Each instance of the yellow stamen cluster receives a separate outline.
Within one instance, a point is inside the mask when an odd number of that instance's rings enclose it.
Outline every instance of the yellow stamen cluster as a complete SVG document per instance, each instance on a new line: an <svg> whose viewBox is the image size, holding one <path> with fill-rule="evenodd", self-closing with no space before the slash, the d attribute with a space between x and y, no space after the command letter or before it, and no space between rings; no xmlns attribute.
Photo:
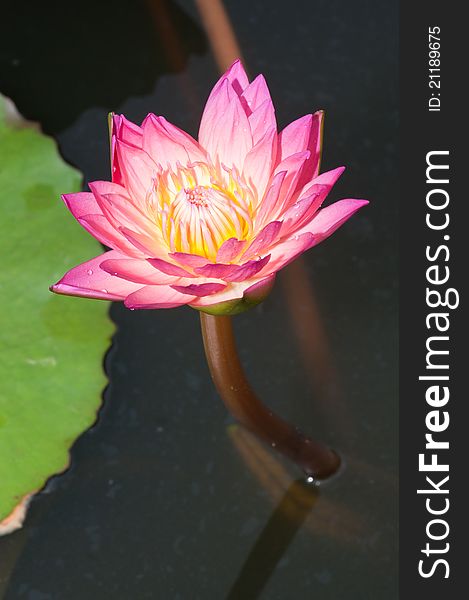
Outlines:
<svg viewBox="0 0 469 600"><path fill-rule="evenodd" d="M254 193L234 169L225 169L220 173L211 165L196 163L187 167L178 166L176 171L168 170L162 171L154 177L153 185L147 196L148 207L152 214L170 251L196 254L214 261L221 244L232 237L245 241L253 235Z"/></svg>

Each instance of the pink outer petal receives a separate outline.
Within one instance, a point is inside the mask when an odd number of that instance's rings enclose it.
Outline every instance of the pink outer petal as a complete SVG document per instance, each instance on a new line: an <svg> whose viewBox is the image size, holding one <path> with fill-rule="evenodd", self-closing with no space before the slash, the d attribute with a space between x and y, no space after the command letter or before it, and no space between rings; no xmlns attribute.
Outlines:
<svg viewBox="0 0 469 600"><path fill-rule="evenodd" d="M174 170L176 170L178 161L183 166L193 162L206 162L207 158L206 153L202 150L197 142L188 134L170 123L163 117L158 117L153 114L149 114L143 124L143 148L151 157L155 162L164 166L167 164Z"/></svg>
<svg viewBox="0 0 469 600"><path fill-rule="evenodd" d="M241 241L235 238L231 238L226 240L219 249L216 258L216 263L227 263L233 261L240 253L246 245L246 241Z"/></svg>
<svg viewBox="0 0 469 600"><path fill-rule="evenodd" d="M199 141L202 146L209 154L214 164L230 166L243 164L245 157L252 147L252 139L248 119L238 96L226 78L213 98L211 105L207 104L203 114L199 132Z"/></svg>
<svg viewBox="0 0 469 600"><path fill-rule="evenodd" d="M311 127L311 131L308 146L310 153L310 157L306 162L302 171L301 176L298 182L298 187L303 187L309 181L317 177L319 173L322 151L323 126L324 122L324 111L319 111L314 113Z"/></svg>
<svg viewBox="0 0 469 600"><path fill-rule="evenodd" d="M99 206L100 210L108 220L115 228L128 227L132 229L136 227L141 231L145 232L149 235L153 235L156 229L154 222L150 220L147 214L134 205L132 201L128 196L125 188L112 183L101 181L89 182L89 186L93 193Z"/></svg>
<svg viewBox="0 0 469 600"><path fill-rule="evenodd" d="M147 260L151 265L165 274L180 277L193 277L195 276L181 267L164 260L156 258L151 258Z"/></svg>
<svg viewBox="0 0 469 600"><path fill-rule="evenodd" d="M200 284L190 284L186 286L176 285L170 286L175 290L184 294L191 294L200 297L212 295L226 288L226 284L218 283L204 283Z"/></svg>
<svg viewBox="0 0 469 600"><path fill-rule="evenodd" d="M315 244L315 238L311 233L307 232L282 242L270 249L271 255L271 260L259 274L265 276L276 272L293 261L296 257L304 252Z"/></svg>
<svg viewBox="0 0 469 600"><path fill-rule="evenodd" d="M112 119L112 135L126 143L139 147L142 147L142 140L143 132L141 128L129 120L123 115L113 114Z"/></svg>
<svg viewBox="0 0 469 600"><path fill-rule="evenodd" d="M188 253L179 252L175 252L168 255L175 260L179 264L183 267L193 268L203 266L207 263L207 258L201 256Z"/></svg>
<svg viewBox="0 0 469 600"><path fill-rule="evenodd" d="M312 181L300 195L300 199L291 206L283 215L283 223L280 236L290 235L310 221L325 200L328 194L333 186L344 171L344 167L340 167L322 174Z"/></svg>
<svg viewBox="0 0 469 600"><path fill-rule="evenodd" d="M103 244L108 247L117 250L130 254L131 256L137 254L135 250L121 234L120 232L116 230L102 214L94 214L90 215L86 215L77 219L80 224L94 237Z"/></svg>
<svg viewBox="0 0 469 600"><path fill-rule="evenodd" d="M350 199L344 199L333 204L319 211L311 221L297 232L297 236L308 232L314 234L318 239L317 243L329 236L335 231L356 212L362 207L370 203L366 200Z"/></svg>
<svg viewBox="0 0 469 600"><path fill-rule="evenodd" d="M63 194L62 198L67 207L76 219L78 219L83 216L91 214L102 214L102 211L97 202L93 194L88 192L79 192L81 193Z"/></svg>
<svg viewBox="0 0 469 600"><path fill-rule="evenodd" d="M117 139L116 144L116 152L122 176L122 183L125 187L129 195L137 206L144 208L147 194L152 188L153 184L153 180L158 168L155 162L151 159L147 153L140 149L125 143Z"/></svg>
<svg viewBox="0 0 469 600"><path fill-rule="evenodd" d="M51 287L51 290L56 293L61 294L117 301L122 300L129 294L133 293L141 287L139 284L130 282L120 278L111 276L100 268L100 264L106 260L111 259L121 259L125 256L118 252L112 250L94 258L69 270L60 281Z"/></svg>
<svg viewBox="0 0 469 600"><path fill-rule="evenodd" d="M309 156L309 151L294 154L287 158L278 165L275 170L272 185L280 183L280 189L275 188L276 194L271 194L270 188L261 204L256 219L256 223L257 227L262 227L267 223L278 218L282 213L292 202L292 198L298 186L298 183L302 168Z"/></svg>
<svg viewBox="0 0 469 600"><path fill-rule="evenodd" d="M122 184L123 182L123 178L116 152L116 140L119 139L128 144L139 147L142 147L142 131L140 127L129 121L122 115L113 114L111 124L111 166L112 178L115 183Z"/></svg>
<svg viewBox="0 0 469 600"><path fill-rule="evenodd" d="M113 259L105 260L100 264L100 268L110 274L130 281L144 285L156 285L176 283L181 281L180 277L163 273L150 264L147 260L124 258L122 259Z"/></svg>
<svg viewBox="0 0 469 600"><path fill-rule="evenodd" d="M213 295L197 298L195 301L191 302L191 306L198 308L213 306L222 303L233 301L238 299L242 299L245 294L252 293L253 299L257 300L256 295L260 299L268 293L275 278L275 274L271 276L252 280L247 280L243 282L230 283L224 290Z"/></svg>
<svg viewBox="0 0 469 600"><path fill-rule="evenodd" d="M203 267L195 268L194 271L201 276L215 278L230 282L240 282L253 277L260 271L261 271L268 262L270 258L270 255L258 260L252 260L240 265L218 264L208 264Z"/></svg>
<svg viewBox="0 0 469 600"><path fill-rule="evenodd" d="M292 122L280 132L278 137L279 139L277 161L279 163L292 155L309 149L309 143L313 119L313 115L308 114Z"/></svg>
<svg viewBox="0 0 469 600"><path fill-rule="evenodd" d="M256 236L251 244L242 256L248 258L255 255L262 255L264 250L272 246L276 242L280 230L282 226L282 222L278 221L273 221L264 227Z"/></svg>
<svg viewBox="0 0 469 600"><path fill-rule="evenodd" d="M307 115L293 122L284 129L279 135L279 140L277 156L277 161L279 162L296 153L307 150L311 153L305 163L298 181L298 187L302 187L318 175L321 156L323 119L324 115L323 111L319 111L311 115Z"/></svg>
<svg viewBox="0 0 469 600"><path fill-rule="evenodd" d="M128 296L124 302L126 307L132 309L146 309L173 308L190 303L197 297L189 294L184 294L166 285L157 285L155 286L146 286L141 288Z"/></svg>

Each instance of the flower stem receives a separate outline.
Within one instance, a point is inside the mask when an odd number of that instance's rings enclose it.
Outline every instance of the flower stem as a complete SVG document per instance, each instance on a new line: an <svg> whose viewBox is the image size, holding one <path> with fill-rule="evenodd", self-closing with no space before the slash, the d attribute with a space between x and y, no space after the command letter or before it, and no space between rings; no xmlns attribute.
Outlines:
<svg viewBox="0 0 469 600"><path fill-rule="evenodd" d="M228 409L241 424L301 467L307 475L319 479L324 479L336 472L340 464L340 459L336 453L324 445L307 437L296 428L275 414L261 402L250 386L242 368L237 352L230 316L215 316L200 312L201 328L208 365L217 390Z"/></svg>

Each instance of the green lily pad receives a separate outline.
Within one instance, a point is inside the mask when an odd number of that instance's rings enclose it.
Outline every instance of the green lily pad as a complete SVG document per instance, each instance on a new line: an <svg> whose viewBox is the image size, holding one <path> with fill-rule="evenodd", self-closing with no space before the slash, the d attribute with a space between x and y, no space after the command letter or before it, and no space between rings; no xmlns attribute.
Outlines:
<svg viewBox="0 0 469 600"><path fill-rule="evenodd" d="M34 128L7 122L7 100L0 96L0 211L2 228L0 240L1 269L0 276L0 521L6 518L24 497L41 489L50 476L61 472L69 465L69 449L78 436L95 422L106 380L102 366L103 355L108 347L113 327L108 317L108 303L53 295L47 287L58 280L66 270L100 252L101 246L77 225L60 200L60 193L80 190L81 174L62 161L54 141Z"/></svg>

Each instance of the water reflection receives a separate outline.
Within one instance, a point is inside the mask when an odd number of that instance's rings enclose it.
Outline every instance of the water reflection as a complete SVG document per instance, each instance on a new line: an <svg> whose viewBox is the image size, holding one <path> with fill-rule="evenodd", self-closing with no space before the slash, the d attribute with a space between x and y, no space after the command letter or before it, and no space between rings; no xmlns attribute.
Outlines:
<svg viewBox="0 0 469 600"><path fill-rule="evenodd" d="M241 426L233 425L228 428L228 435L246 466L256 479L258 483L267 493L274 505L282 503L285 495L292 485L294 468L290 463L279 458L267 449L265 445ZM343 544L353 543L358 539L371 534L363 515L352 510L344 503L333 499L328 495L324 495L316 507L314 514L311 518L306 520L305 527L311 534L325 537ZM355 471L366 471L366 467L361 464L357 466L355 462L347 465L347 469ZM321 487L327 486L334 482L334 477L328 482L322 483ZM296 502L300 501L304 496L296 493ZM305 483L305 489L319 489ZM374 476L382 479L377 470L373 470Z"/></svg>
<svg viewBox="0 0 469 600"><path fill-rule="evenodd" d="M257 539L228 595L226 600L242 600L258 598L298 531L302 526L310 513L319 496L319 488L302 480L297 480L292 482L272 514L267 524Z"/></svg>

